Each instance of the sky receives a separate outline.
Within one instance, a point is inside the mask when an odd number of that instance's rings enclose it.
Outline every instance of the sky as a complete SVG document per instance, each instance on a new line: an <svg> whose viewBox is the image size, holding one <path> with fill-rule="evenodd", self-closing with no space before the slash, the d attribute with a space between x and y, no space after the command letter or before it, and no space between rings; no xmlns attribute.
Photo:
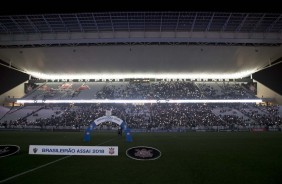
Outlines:
<svg viewBox="0 0 282 184"><path fill-rule="evenodd" d="M13 0L5 1L5 5L0 7L0 14L4 15L19 14L29 14L52 13L65 13L84 12L117 11L211 11L244 12L281 12L282 7L278 5L279 1L277 0L270 0L266 1L258 0L98 0L43 0L37 1L31 0L17 1Z"/></svg>

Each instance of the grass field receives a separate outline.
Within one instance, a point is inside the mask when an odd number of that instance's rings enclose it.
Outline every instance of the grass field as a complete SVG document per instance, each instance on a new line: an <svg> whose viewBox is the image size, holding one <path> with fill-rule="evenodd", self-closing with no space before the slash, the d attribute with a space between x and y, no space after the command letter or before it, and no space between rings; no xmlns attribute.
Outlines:
<svg viewBox="0 0 282 184"><path fill-rule="evenodd" d="M61 183L74 184L84 183L103 184L121 183L124 184L173 184L177 183L186 184L198 184L202 183L225 184L282 184L282 133L278 132L262 132L258 133L242 132L233 132L225 133L221 132L205 133L196 132L184 133L137 133L133 134L133 142L129 143L125 141L125 137L118 137L116 133L99 133L95 132L90 143L83 142L83 133L35 132L0 132L0 145L7 144L19 145L21 148L20 152L12 156L0 158L0 183L5 179L54 161L65 156L28 155L28 146L32 144L45 145L75 145L90 146L98 145L119 146L119 156L115 157L81 156L71 156L49 165L14 178L2 183L28 184L32 183L41 184L57 184ZM162 155L159 159L150 161L139 161L128 158L125 153L128 148L141 145L145 146L154 147L161 151Z"/></svg>

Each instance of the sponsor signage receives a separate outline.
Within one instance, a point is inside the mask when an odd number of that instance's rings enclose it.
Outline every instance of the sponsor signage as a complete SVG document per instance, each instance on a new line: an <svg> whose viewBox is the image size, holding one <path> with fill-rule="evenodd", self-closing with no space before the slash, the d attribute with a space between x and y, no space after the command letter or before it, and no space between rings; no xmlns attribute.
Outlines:
<svg viewBox="0 0 282 184"><path fill-rule="evenodd" d="M93 156L118 156L118 147L116 146L64 146L46 145L30 145L29 148L29 154L36 155L74 155Z"/></svg>
<svg viewBox="0 0 282 184"><path fill-rule="evenodd" d="M3 157L9 156L15 154L15 153L19 152L20 148L19 146L15 145L0 145L0 158Z"/></svg>
<svg viewBox="0 0 282 184"><path fill-rule="evenodd" d="M157 159L161 156L161 152L157 149L152 147L140 146L136 147L134 147L127 149L126 154L129 157L136 160L153 160Z"/></svg>
<svg viewBox="0 0 282 184"><path fill-rule="evenodd" d="M263 132L268 130L265 128L252 128L251 131L256 132Z"/></svg>

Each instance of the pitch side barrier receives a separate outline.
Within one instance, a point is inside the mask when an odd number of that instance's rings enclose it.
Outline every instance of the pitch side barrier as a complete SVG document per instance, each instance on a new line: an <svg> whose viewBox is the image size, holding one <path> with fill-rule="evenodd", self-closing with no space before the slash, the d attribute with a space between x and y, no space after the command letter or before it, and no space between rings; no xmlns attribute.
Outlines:
<svg viewBox="0 0 282 184"><path fill-rule="evenodd" d="M178 133L185 132L281 132L281 128L267 128L269 129L263 128L254 128L234 129L210 129L206 128L208 129L189 129L169 130L157 130L137 129L131 129L131 132L134 133L160 133L173 132L175 133L180 132ZM0 127L0 131L5 131L34 132L85 132L85 129L60 129L40 128L6 128ZM117 130L113 129L109 130L105 129L101 130L100 129L96 129L92 131L99 132L109 133L112 132L117 132Z"/></svg>

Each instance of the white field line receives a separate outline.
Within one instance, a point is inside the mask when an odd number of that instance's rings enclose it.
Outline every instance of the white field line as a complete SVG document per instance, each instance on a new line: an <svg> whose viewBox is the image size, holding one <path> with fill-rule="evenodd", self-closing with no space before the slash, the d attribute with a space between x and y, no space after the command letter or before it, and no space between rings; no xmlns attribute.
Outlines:
<svg viewBox="0 0 282 184"><path fill-rule="evenodd" d="M47 166L60 161L70 157L73 155L69 155L64 157L63 157L53 161L37 167L23 172L10 177L0 181L0 183L4 183L5 182L13 179L28 173L35 171L39 169ZM106 143L111 141L117 138L113 138L109 140L108 140L97 145L95 146L99 146Z"/></svg>

